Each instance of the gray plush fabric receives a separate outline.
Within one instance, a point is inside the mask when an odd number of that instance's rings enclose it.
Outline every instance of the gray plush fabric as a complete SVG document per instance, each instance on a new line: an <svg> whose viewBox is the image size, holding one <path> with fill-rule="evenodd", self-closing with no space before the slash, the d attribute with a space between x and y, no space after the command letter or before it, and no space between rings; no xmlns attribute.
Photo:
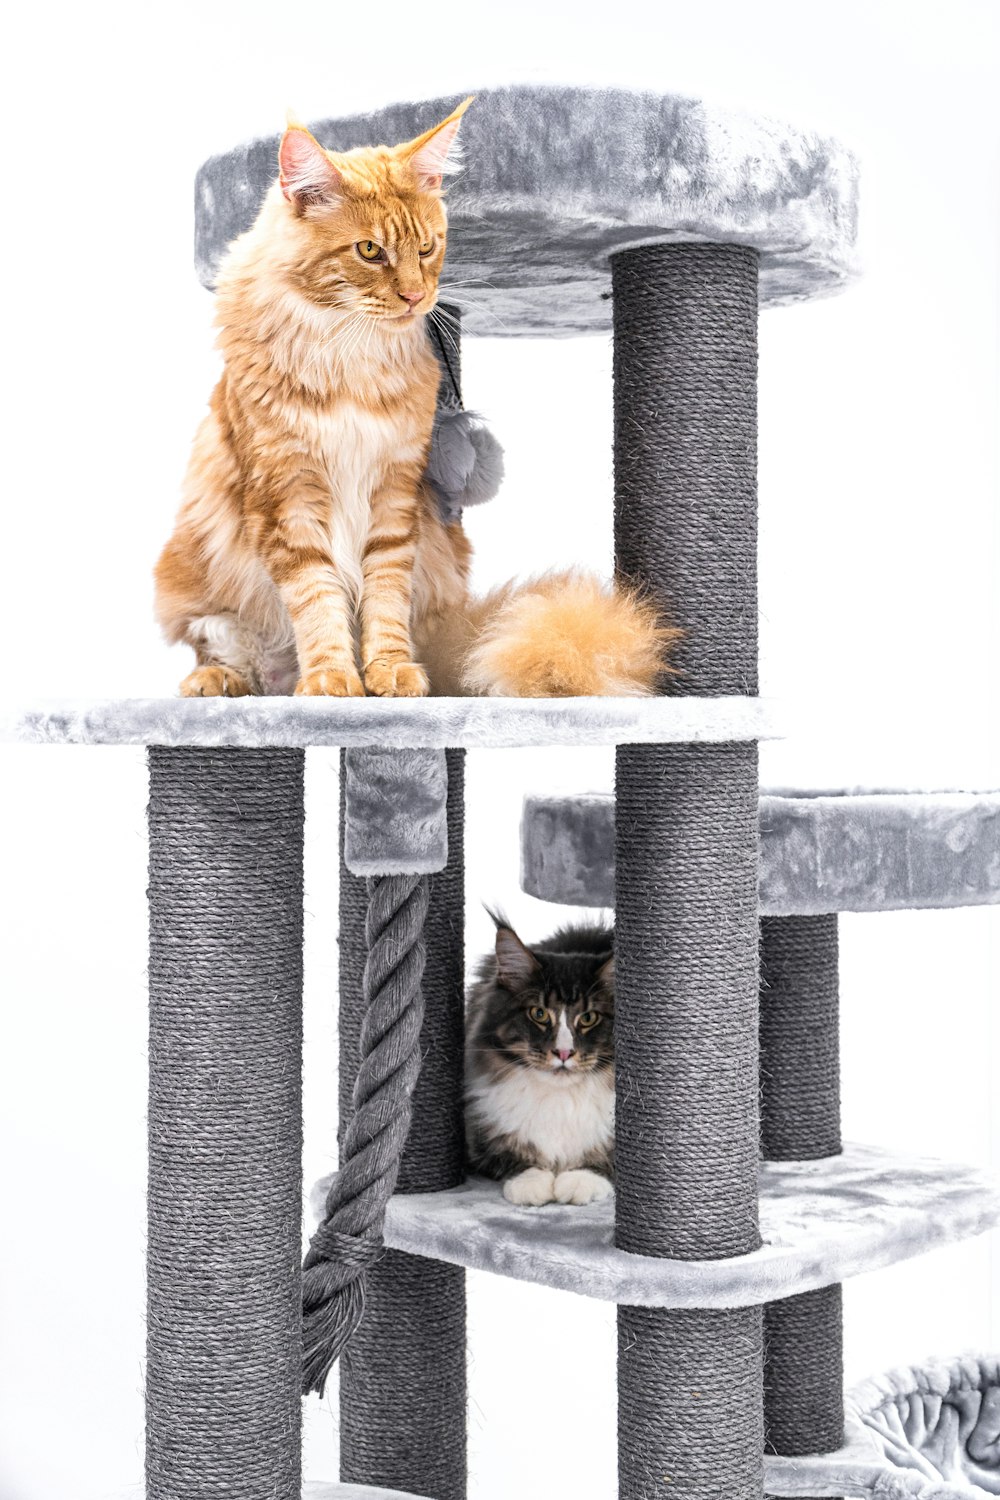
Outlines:
<svg viewBox="0 0 1000 1500"><path fill-rule="evenodd" d="M842 796L765 796L761 802L761 899L764 910L774 914L861 911L980 905L1000 901L1000 792L973 794L942 791L920 795L878 794Z"/></svg>
<svg viewBox="0 0 1000 1500"><path fill-rule="evenodd" d="M760 798L760 908L763 915L810 915L837 912L973 906L1000 902L1000 792L853 793L848 795L797 793L771 794L765 791ZM609 794L588 794L577 797L526 797L521 830L522 888L538 898L567 904L610 906L614 904L614 798Z"/></svg>
<svg viewBox="0 0 1000 1500"><path fill-rule="evenodd" d="M826 1285L921 1254L935 1246L980 1234L1000 1223L1000 1186L976 1169L932 1160L905 1158L871 1146L850 1145L841 1156L813 1162L762 1163L760 1176L762 1249L727 1260L681 1261L630 1254L614 1247L614 1198L583 1207L518 1208L504 1200L499 1184L476 1178L450 1191L396 1196L390 1203L385 1226L386 1244L407 1252L634 1306L721 1308L754 1305ZM314 1214L321 1212L329 1179L320 1181L309 1198Z"/></svg>
<svg viewBox="0 0 1000 1500"><path fill-rule="evenodd" d="M345 863L353 875L372 876L399 874L417 875L434 873L446 867L448 856L446 805L448 780L444 749L391 750L368 748L347 751L344 850Z"/></svg>
<svg viewBox="0 0 1000 1500"><path fill-rule="evenodd" d="M467 698L400 699L366 698L243 698L104 699L44 703L0 713L0 739L25 743L193 746L380 746L386 748L467 748L754 740L779 733L777 713L768 701L754 698L575 698L553 699Z"/></svg>
<svg viewBox="0 0 1000 1500"><path fill-rule="evenodd" d="M436 495L441 515L446 524L458 520L464 508L488 502L497 495L504 476L503 448L482 417L476 411L448 410L439 406L435 419L431 448L425 475Z"/></svg>
<svg viewBox="0 0 1000 1500"><path fill-rule="evenodd" d="M850 152L828 137L676 95L543 85L520 85L479 91L460 128L464 170L448 187L449 243L444 282L458 281L464 333L497 336L604 332L611 327L609 253L641 243L715 241L749 246L760 250L760 301L765 304L793 303L840 290L857 272L858 166ZM210 287L227 244L251 225L266 189L277 176L277 133L207 160L198 173L195 193L197 274ZM313 122L312 129L324 147L335 150L409 140L450 113L462 95L378 108L364 115Z"/></svg>
<svg viewBox="0 0 1000 1500"><path fill-rule="evenodd" d="M898 1369L854 1387L847 1399L845 1445L836 1453L810 1458L768 1458L767 1489L776 1496L813 1497L841 1493L884 1500L918 1497L922 1500L971 1500L1000 1495L1000 1357L967 1355L951 1361L938 1361L917 1369Z"/></svg>

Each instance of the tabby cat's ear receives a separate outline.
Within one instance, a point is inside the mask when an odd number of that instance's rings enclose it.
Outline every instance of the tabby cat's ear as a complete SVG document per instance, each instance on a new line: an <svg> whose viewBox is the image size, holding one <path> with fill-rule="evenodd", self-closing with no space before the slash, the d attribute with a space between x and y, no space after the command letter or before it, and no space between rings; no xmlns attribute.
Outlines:
<svg viewBox="0 0 1000 1500"><path fill-rule="evenodd" d="M603 964L599 970L597 975L598 981L604 985L609 989L613 989L615 977L615 962L613 953Z"/></svg>
<svg viewBox="0 0 1000 1500"><path fill-rule="evenodd" d="M397 149L408 160L417 177L419 187L423 192L440 190L443 174L447 171L456 169L455 141L461 119L474 97L470 95L444 120L417 138Z"/></svg>
<svg viewBox="0 0 1000 1500"><path fill-rule="evenodd" d="M535 957L521 942L515 933L509 927L501 926L497 928L495 949L497 966L497 982L505 989L517 991L528 985L541 967Z"/></svg>
<svg viewBox="0 0 1000 1500"><path fill-rule="evenodd" d="M280 183L285 198L300 212L310 205L328 203L340 196L343 185L341 175L327 154L306 127L290 120L288 127L283 134L279 149Z"/></svg>

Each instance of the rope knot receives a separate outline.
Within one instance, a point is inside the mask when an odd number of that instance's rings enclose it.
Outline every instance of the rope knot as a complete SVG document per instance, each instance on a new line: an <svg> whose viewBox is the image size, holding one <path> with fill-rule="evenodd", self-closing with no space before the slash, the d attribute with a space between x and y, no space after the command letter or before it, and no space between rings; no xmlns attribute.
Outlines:
<svg viewBox="0 0 1000 1500"><path fill-rule="evenodd" d="M355 1234L336 1229L328 1220L319 1226L312 1236L305 1269L321 1271L324 1284L332 1290L340 1290L352 1281L364 1276L381 1258L384 1252L384 1243L381 1235Z"/></svg>

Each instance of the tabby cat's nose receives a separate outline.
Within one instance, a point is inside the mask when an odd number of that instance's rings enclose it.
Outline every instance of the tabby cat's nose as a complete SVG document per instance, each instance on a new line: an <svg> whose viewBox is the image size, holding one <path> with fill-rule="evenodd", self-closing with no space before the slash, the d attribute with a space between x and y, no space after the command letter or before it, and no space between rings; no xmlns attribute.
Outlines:
<svg viewBox="0 0 1000 1500"><path fill-rule="evenodd" d="M565 1063L574 1055L575 1049L556 1049L556 1054L560 1061Z"/></svg>
<svg viewBox="0 0 1000 1500"><path fill-rule="evenodd" d="M417 305L424 297L423 291L413 291L407 292L401 291L398 295L412 307Z"/></svg>

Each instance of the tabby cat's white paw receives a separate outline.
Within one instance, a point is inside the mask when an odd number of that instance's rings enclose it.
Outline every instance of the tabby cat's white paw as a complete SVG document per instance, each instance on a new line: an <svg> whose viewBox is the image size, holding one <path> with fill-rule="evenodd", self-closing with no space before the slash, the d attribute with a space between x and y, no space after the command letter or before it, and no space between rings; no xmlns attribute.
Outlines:
<svg viewBox="0 0 1000 1500"><path fill-rule="evenodd" d="M612 1191L612 1183L605 1177L587 1169L575 1169L562 1172L554 1179L554 1198L558 1203L582 1205L601 1200L609 1196Z"/></svg>
<svg viewBox="0 0 1000 1500"><path fill-rule="evenodd" d="M502 1187L506 1200L518 1206L541 1206L553 1201L555 1194L555 1178L553 1173L546 1169L530 1168L507 1180Z"/></svg>

